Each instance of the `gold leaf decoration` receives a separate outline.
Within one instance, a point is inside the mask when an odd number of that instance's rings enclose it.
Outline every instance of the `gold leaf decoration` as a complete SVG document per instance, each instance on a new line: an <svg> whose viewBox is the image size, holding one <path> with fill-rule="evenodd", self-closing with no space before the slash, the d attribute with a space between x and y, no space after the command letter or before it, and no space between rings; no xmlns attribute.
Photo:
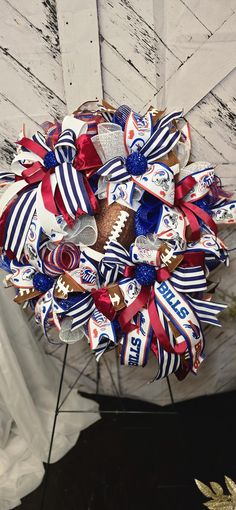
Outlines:
<svg viewBox="0 0 236 510"><path fill-rule="evenodd" d="M210 484L213 490L217 496L223 495L223 488L216 482L210 482Z"/></svg>
<svg viewBox="0 0 236 510"><path fill-rule="evenodd" d="M195 478L195 482L197 486L202 493L204 495L209 498L214 498L214 494L210 488L202 482L196 479Z"/></svg>
<svg viewBox="0 0 236 510"><path fill-rule="evenodd" d="M225 477L225 483L227 488L230 493L231 494L236 496L236 483L230 478L226 476Z"/></svg>
<svg viewBox="0 0 236 510"><path fill-rule="evenodd" d="M236 510L236 483L230 478L225 476L225 483L228 490L230 494L225 496L223 489L219 483L215 482L210 482L211 488L199 480L194 480L197 486L204 496L211 498L210 501L204 503L204 506L211 510Z"/></svg>

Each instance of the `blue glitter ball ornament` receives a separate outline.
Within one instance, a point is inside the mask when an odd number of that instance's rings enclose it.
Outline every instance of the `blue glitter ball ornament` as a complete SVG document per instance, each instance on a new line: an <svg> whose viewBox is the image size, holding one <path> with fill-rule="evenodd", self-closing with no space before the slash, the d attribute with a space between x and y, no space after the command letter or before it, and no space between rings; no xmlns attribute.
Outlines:
<svg viewBox="0 0 236 510"><path fill-rule="evenodd" d="M44 158L44 167L47 169L49 169L58 165L58 163L56 159L55 155L53 151L51 151L47 153Z"/></svg>
<svg viewBox="0 0 236 510"><path fill-rule="evenodd" d="M137 176L145 173L147 169L147 159L142 153L138 152L133 152L127 157L126 162L126 168L129 174Z"/></svg>
<svg viewBox="0 0 236 510"><path fill-rule="evenodd" d="M43 293L47 292L53 285L54 281L52 278L44 274L40 273L36 273L33 278L33 285L35 289Z"/></svg>
<svg viewBox="0 0 236 510"><path fill-rule="evenodd" d="M140 285L147 286L151 285L155 282L156 278L156 271L155 267L145 263L138 264L135 270L135 277L136 279Z"/></svg>

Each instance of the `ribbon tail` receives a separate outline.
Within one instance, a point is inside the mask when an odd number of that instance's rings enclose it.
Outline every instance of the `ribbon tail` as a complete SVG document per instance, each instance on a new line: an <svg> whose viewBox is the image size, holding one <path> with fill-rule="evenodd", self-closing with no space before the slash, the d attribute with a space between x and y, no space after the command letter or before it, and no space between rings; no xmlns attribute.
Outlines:
<svg viewBox="0 0 236 510"><path fill-rule="evenodd" d="M143 286L139 294L135 300L125 309L122 311L118 319L121 327L124 332L127 333L134 330L135 329L137 329L137 326L131 323L131 319L147 304L150 294L150 287L144 286Z"/></svg>
<svg viewBox="0 0 236 510"><path fill-rule="evenodd" d="M213 231L216 236L217 234L217 225L209 214L201 209L201 208L197 206L193 203L187 202L185 205L189 210L203 220L203 222L207 224L212 231Z"/></svg>
<svg viewBox="0 0 236 510"><path fill-rule="evenodd" d="M53 214L58 216L58 211L55 203L54 196L52 191L51 182L51 176L50 172L47 172L44 176L44 177L42 181L42 197L45 208L47 210Z"/></svg>
<svg viewBox="0 0 236 510"><path fill-rule="evenodd" d="M156 306L155 301L154 293L152 290L151 298L148 307L149 316L150 318L152 327L154 331L156 337L165 350L169 353L175 353L175 349L171 346L170 341L163 326L162 326Z"/></svg>

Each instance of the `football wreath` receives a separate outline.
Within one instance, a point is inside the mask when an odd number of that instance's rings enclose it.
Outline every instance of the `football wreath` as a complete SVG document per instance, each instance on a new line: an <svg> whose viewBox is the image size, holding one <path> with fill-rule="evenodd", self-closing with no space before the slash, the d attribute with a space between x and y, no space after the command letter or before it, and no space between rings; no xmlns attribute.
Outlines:
<svg viewBox="0 0 236 510"><path fill-rule="evenodd" d="M221 263L228 265L228 250L217 234L217 225L236 223L236 204L224 190L212 164L206 161L190 162L191 143L189 126L180 110L167 114L151 108L143 117L124 104L116 109L105 103L84 103L73 115L66 116L62 122L44 122L41 131L28 138L22 131L10 170L0 173L0 225L1 267L6 270L5 285L16 287L15 303L34 309L36 321L40 324L49 341L72 343L85 338L98 361L107 350L118 347L121 365L144 366L151 355L157 358L157 380L173 372L181 380L191 371L196 372L204 356L203 322L220 326L217 316L226 306L212 301L214 286L208 279L210 272Z"/></svg>

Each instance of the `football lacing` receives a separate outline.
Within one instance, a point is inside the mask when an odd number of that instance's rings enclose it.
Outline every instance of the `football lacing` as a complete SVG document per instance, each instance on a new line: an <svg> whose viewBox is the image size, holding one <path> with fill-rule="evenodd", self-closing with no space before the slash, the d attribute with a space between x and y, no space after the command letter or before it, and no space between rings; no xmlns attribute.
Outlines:
<svg viewBox="0 0 236 510"><path fill-rule="evenodd" d="M111 233L106 242L104 248L106 248L109 243L113 241L117 241L117 240L122 232L129 217L129 213L127 211L121 210L116 221L113 226Z"/></svg>

